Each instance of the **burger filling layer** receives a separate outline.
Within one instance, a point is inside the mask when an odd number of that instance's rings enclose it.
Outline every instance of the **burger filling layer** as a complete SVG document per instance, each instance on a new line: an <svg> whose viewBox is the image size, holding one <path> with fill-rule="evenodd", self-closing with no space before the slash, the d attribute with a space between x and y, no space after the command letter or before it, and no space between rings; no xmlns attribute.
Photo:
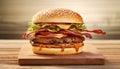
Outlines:
<svg viewBox="0 0 120 69"><path fill-rule="evenodd" d="M88 38L92 38L91 34L88 32L92 32L98 34L105 34L105 32L103 32L103 31L99 29L95 30L87 30L84 24L85 23L64 23L48 22L41 22L37 23L30 23L30 25L27 32L24 34L24 38L29 39L30 39L30 41L33 47L34 46L39 46L41 51L41 48L45 47L46 48L61 48L62 53L64 50L64 48L72 48L74 47L77 53L79 49L79 47L84 45L83 41L85 40L84 37L84 36Z"/></svg>

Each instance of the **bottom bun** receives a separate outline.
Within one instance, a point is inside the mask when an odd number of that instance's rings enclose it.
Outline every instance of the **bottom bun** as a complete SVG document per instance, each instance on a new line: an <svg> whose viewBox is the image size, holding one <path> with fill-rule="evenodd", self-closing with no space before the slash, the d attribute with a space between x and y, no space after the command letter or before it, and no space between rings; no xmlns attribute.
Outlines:
<svg viewBox="0 0 120 69"><path fill-rule="evenodd" d="M42 48L40 51L40 47L37 47L33 46L33 52L36 54L49 54L58 55L62 55L73 54L77 54L81 52L82 52L82 47L84 46L79 47L79 49L77 53L75 49L76 48L65 48L63 52L62 53L61 48Z"/></svg>

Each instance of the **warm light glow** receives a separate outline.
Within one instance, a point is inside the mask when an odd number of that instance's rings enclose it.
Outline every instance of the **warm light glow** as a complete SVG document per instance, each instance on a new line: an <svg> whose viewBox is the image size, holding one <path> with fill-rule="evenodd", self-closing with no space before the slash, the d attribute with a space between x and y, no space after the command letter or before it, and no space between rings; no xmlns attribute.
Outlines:
<svg viewBox="0 0 120 69"><path fill-rule="evenodd" d="M12 24L8 24L4 26L7 27L5 26L9 27L13 27L13 25L21 23L20 24L24 23L22 24L24 24L31 21L33 15L37 12L44 9L53 8L65 8L70 9L77 12L82 16L84 21L87 26L87 28L91 29L98 28L113 30L115 29L113 28L115 28L120 31L119 26L120 28L120 9L118 9L120 6L120 0L36 0L38 1L30 0L2 0L0 1L1 3L1 7L0 5L1 10L0 13L1 19L0 21L4 23L9 22L7 23L12 23ZM5 31L1 31L0 33L15 33L13 32L8 32L4 30ZM108 31L109 35L112 32L114 33L115 31L111 31L111 32ZM2 24L0 27L4 27ZM120 34L118 31L117 34ZM13 24L14 22L16 24ZM22 32L17 32L20 33Z"/></svg>

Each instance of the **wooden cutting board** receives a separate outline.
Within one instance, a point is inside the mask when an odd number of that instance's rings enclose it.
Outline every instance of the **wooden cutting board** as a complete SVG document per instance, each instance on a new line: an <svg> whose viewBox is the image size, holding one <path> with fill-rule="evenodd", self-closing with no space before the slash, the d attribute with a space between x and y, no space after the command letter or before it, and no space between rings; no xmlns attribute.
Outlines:
<svg viewBox="0 0 120 69"><path fill-rule="evenodd" d="M91 45L85 45L83 48L83 52L79 53L81 54L69 55L38 55L33 53L32 50L32 46L28 44L29 45L22 46L22 47L19 53L18 59L18 63L21 65L44 65L49 64L53 65L58 64L103 64L105 63L105 59L104 56L99 53L95 47L94 45L94 47Z"/></svg>

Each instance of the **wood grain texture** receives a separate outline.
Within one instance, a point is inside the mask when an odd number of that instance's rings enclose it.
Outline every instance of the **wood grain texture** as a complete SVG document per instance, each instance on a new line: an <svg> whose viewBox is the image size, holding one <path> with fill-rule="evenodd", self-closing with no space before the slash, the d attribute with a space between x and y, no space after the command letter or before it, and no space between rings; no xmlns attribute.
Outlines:
<svg viewBox="0 0 120 69"><path fill-rule="evenodd" d="M75 69L73 68L78 69L120 69L120 40L93 40L85 41L85 43L90 44L91 44L97 47L100 53L104 55L107 61L105 65L50 65L34 66L29 66L31 65L25 66L19 66L18 61L18 54L20 50L20 47L28 43L28 41L24 40L0 40L0 53L1 51L0 56L0 69Z"/></svg>
<svg viewBox="0 0 120 69"><path fill-rule="evenodd" d="M38 55L33 53L32 50L32 46L29 44L26 45L22 47L21 48L20 53L19 51L18 61L20 65L36 65L36 64L40 65L47 64L51 65L52 63L53 65L60 64L65 64L63 65L72 64L83 64L85 65L88 64L86 65L91 64L95 64L93 65L97 64L101 64L100 65L105 63L105 59L103 55L100 54L96 48L96 47L91 46L93 45L84 45L83 50L80 54L68 55Z"/></svg>

